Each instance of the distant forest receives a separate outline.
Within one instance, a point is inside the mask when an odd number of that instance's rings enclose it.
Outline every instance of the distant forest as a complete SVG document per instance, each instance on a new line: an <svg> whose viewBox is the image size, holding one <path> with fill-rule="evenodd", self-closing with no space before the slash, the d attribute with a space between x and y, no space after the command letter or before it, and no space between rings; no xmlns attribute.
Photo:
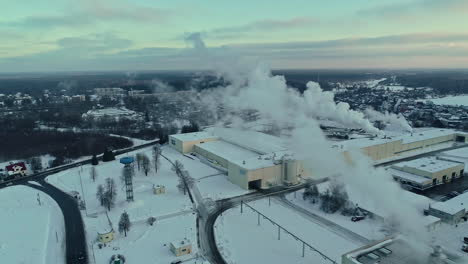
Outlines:
<svg viewBox="0 0 468 264"><path fill-rule="evenodd" d="M158 80L174 90L205 89L225 85L227 81L217 78L208 72L172 71L160 71L158 72L143 72L132 74L121 72L79 73L33 74L0 74L0 93L10 94L19 92L39 96L46 88L53 93L73 95L78 94L89 94L92 88L101 87L120 87L127 90L134 89L140 89L150 92L156 91L154 80ZM306 82L311 81L319 81L323 89L328 91L331 87L329 83L386 78L397 75L397 81L403 85L414 87L432 87L441 94L452 93L468 93L468 71L464 70L360 70L273 70L274 75L285 75L288 85L296 88L302 92L306 89Z"/></svg>
<svg viewBox="0 0 468 264"><path fill-rule="evenodd" d="M117 137L94 133L80 133L68 132L48 131L26 130L17 131L5 130L0 130L0 161L5 161L15 159L23 159L41 155L48 154L58 158L62 164L64 160L77 158L83 156L89 156L95 154L102 154L106 148L118 149L129 147L133 145L131 141L125 138Z"/></svg>

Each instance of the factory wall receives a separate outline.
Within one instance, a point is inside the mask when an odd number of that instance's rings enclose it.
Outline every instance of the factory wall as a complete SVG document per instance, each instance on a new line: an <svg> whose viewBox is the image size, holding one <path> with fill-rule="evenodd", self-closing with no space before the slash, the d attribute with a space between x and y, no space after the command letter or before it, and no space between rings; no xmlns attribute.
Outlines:
<svg viewBox="0 0 468 264"><path fill-rule="evenodd" d="M422 170L415 168L409 167L403 166L405 167L393 166L396 168L403 171L413 174L429 178L431 181L435 179L436 179L436 184L440 184L443 183L448 182L452 179L452 175L455 179L456 178L460 177L462 169L463 171L464 169L464 164L459 163L461 164L455 165L453 167L438 171L432 172L430 172ZM444 179L444 175L445 177L445 182Z"/></svg>
<svg viewBox="0 0 468 264"><path fill-rule="evenodd" d="M229 163L228 166L228 180L234 184L238 185L239 186L244 189L249 189L248 180L247 170L244 169L237 165L233 163Z"/></svg>
<svg viewBox="0 0 468 264"><path fill-rule="evenodd" d="M169 135L169 144L178 151L185 154L186 153L193 152L194 150L194 146L197 144L201 144L205 142L216 141L219 139L214 137L190 141L183 141L176 138L171 135L170 137Z"/></svg>
<svg viewBox="0 0 468 264"><path fill-rule="evenodd" d="M374 160L380 160L390 158L396 155L402 154L406 152L414 151L435 145L457 140L457 134L451 134L427 139L408 143L404 144L402 139L385 143L378 144L362 148L362 152ZM463 136L462 140L467 141L467 137Z"/></svg>
<svg viewBox="0 0 468 264"><path fill-rule="evenodd" d="M225 168L228 168L228 164L229 162L225 158L221 157L214 153L206 150L197 145L194 145L193 148L193 152L199 154L205 158Z"/></svg>

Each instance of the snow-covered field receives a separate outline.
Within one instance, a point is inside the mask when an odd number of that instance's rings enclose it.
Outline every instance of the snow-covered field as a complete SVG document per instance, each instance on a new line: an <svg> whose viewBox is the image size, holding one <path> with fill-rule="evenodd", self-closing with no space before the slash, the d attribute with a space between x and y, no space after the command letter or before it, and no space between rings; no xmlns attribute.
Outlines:
<svg viewBox="0 0 468 264"><path fill-rule="evenodd" d="M108 214L113 230L118 230L118 222L121 214L125 211L129 214L130 219L134 226L127 238L117 233L115 240L109 244L111 252L120 253L134 259L134 263L139 263L147 257L153 256L157 252L155 244L153 250L146 249L149 253L143 254L141 244L153 245L154 236L159 236L161 243L167 243L172 240L182 239L186 231L195 230L195 217L189 217L192 213L192 205L187 195L180 193L177 188L178 179L175 173L171 170L172 166L168 161L162 158L160 168L156 175L153 170L146 177L142 170L138 171L136 163L134 182L133 180L134 202L127 202L124 185L121 179L123 165L119 163L119 157L115 161L107 162L101 162L95 167L98 175L94 183L90 176L91 164L58 173L48 177L47 181L67 192L78 191L86 204L86 212L82 211L87 233L87 237L89 245L95 244L98 232L103 233L108 232L111 228L108 223L105 208L100 205L96 195L97 186L104 183L106 178L113 178L117 187L117 195L115 206ZM158 231L159 221L156 226L150 227L146 222L149 217L163 218L173 215L170 219L160 221L165 224L164 230ZM105 250L94 250L97 263L103 263L102 261L111 257L112 253ZM153 194L153 185L164 185L167 193L159 195ZM151 157L151 147L143 149L128 154L143 153ZM194 239L192 232L187 234L188 239ZM166 230L179 230L183 233L169 232ZM159 232L166 232L164 236ZM121 248L118 250L112 250L114 248ZM142 258L137 260L138 255ZM173 237L169 238L172 233Z"/></svg>
<svg viewBox="0 0 468 264"><path fill-rule="evenodd" d="M459 105L464 106L468 106L468 95L464 95L462 96L450 96L439 98L431 99L427 99L435 104L440 105L449 105L454 106Z"/></svg>
<svg viewBox="0 0 468 264"><path fill-rule="evenodd" d="M305 257L302 257L302 243L281 230L281 240L277 239L279 228L260 216L260 225L257 224L258 219L257 213L244 206L244 212L240 214L240 208L236 207L224 213L217 221L215 227L215 232L218 245L225 259L230 263L267 263L271 264L298 263L329 263L321 256L306 247L305 252ZM338 263L341 263L341 255L364 245L350 241L299 215L293 210L278 203L275 199L271 199L271 207L267 198L249 204L282 226L286 229Z"/></svg>
<svg viewBox="0 0 468 264"><path fill-rule="evenodd" d="M443 223L434 230L430 232L433 240L433 241L440 245L443 245L444 248L455 252L468 258L468 253L462 251L461 248L463 244L463 238L468 236L468 222L463 222L456 225L451 225Z"/></svg>
<svg viewBox="0 0 468 264"><path fill-rule="evenodd" d="M45 264L56 263L65 263L64 222L63 216L58 206L54 200L48 196L29 187L23 186L13 186L0 190L0 222L2 227L0 230L0 257L1 263L41 263ZM41 203L39 206L38 196Z"/></svg>
<svg viewBox="0 0 468 264"><path fill-rule="evenodd" d="M182 216L178 216L158 221L151 227L145 222L134 223L126 237L122 234L117 234L116 240L105 247L99 249L98 244L94 244L92 253L90 251L90 259L93 260L93 252L97 263L108 263L112 255L121 254L125 256L127 263L166 263L168 264L177 259L183 260L193 258L192 260L183 263L203 263L201 259L196 260L196 255L192 255L181 257L176 257L170 250L170 242L180 240L186 238L191 241L194 252L197 252L196 233L196 216L191 213ZM88 236L95 234L96 231L93 227L91 218L87 223Z"/></svg>
<svg viewBox="0 0 468 264"><path fill-rule="evenodd" d="M193 258L197 251L196 240L196 217L189 197L179 192L177 188L178 178L172 169L172 165L167 159L162 157L159 170L156 175L153 169L147 176L135 166L136 174L133 181L134 201L130 203L126 201L125 189L121 178L123 165L119 163L120 155L115 161L107 162L100 162L95 168L98 176L94 183L90 174L92 165L86 165L49 176L46 181L67 192L78 191L86 204L86 211L82 211L83 218L85 223L88 242L90 249L90 259L96 259L96 263L106 263L113 254L122 254L127 257L127 262L136 263L169 263L176 258L169 250L169 243L186 237L193 242ZM235 196L246 193L246 191L229 182L226 176L215 169L201 162L196 158L191 159L181 154L169 147L164 147L162 155L172 161L179 160L194 179L201 192L203 197L215 199ZM104 209L96 197L97 185L103 184L108 177L114 179L117 186L117 198L114 207L108 214L114 230L118 230L118 222L121 214L126 210L133 225L127 238L116 231L116 239L104 248L100 250L96 242L98 232L103 233L108 232L111 228ZM159 195L153 194L153 185L164 185L167 193ZM126 156L142 152L151 158L153 148L149 147L144 149L128 153ZM150 216L157 218L155 226L148 225L147 220ZM200 258L196 263L202 263Z"/></svg>

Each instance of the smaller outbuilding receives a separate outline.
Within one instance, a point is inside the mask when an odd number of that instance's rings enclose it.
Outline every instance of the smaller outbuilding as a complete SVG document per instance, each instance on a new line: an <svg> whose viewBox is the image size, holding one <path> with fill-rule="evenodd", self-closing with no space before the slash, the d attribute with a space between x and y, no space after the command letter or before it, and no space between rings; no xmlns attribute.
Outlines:
<svg viewBox="0 0 468 264"><path fill-rule="evenodd" d="M193 253L192 252L192 245L190 241L188 239L184 238L183 240L170 243L170 248L171 252L173 252L176 257L177 255L177 257L189 254Z"/></svg>
<svg viewBox="0 0 468 264"><path fill-rule="evenodd" d="M455 224L461 221L463 217L467 217L468 199L468 192L467 192L448 200L444 202L437 202L430 205L428 212L429 214L439 218L443 221L451 224Z"/></svg>
<svg viewBox="0 0 468 264"><path fill-rule="evenodd" d="M395 180L403 184L419 190L424 190L440 184L443 184L451 181L456 178L463 176L465 167L464 163L433 157L426 157L399 163L392 166L389 170Z"/></svg>
<svg viewBox="0 0 468 264"><path fill-rule="evenodd" d="M110 230L109 232L103 233L98 233L98 242L100 243L107 244L114 240L114 236L115 234L114 230Z"/></svg>
<svg viewBox="0 0 468 264"><path fill-rule="evenodd" d="M166 193L166 189L164 185L153 185L153 193L156 195L164 194Z"/></svg>

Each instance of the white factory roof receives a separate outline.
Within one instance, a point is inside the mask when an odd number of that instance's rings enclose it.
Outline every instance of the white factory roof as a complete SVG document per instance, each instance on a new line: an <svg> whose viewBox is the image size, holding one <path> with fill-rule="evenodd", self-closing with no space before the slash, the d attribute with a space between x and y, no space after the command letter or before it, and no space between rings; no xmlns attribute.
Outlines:
<svg viewBox="0 0 468 264"><path fill-rule="evenodd" d="M466 210L468 203L468 192L467 192L448 200L444 202L437 202L433 204L431 204L431 208L447 213L453 215L465 209Z"/></svg>
<svg viewBox="0 0 468 264"><path fill-rule="evenodd" d="M435 157L426 157L422 158L409 161L399 163L392 165L395 167L400 168L409 167L407 168L412 168L431 173L433 173L451 168L452 168L461 164L460 163L444 160L438 159Z"/></svg>
<svg viewBox="0 0 468 264"><path fill-rule="evenodd" d="M224 128L214 127L206 130L219 137L223 140L234 144L242 147L248 149L264 154L286 150L286 144L281 138L259 132L249 130L245 130L230 128Z"/></svg>
<svg viewBox="0 0 468 264"><path fill-rule="evenodd" d="M279 164L279 162L283 156L286 157L293 159L293 153L289 151L282 151L280 152L276 152L263 155L257 155L253 157L246 159L244 159L234 160L230 162L241 167L247 170L253 170L274 166L274 165Z"/></svg>
<svg viewBox="0 0 468 264"><path fill-rule="evenodd" d="M210 133L202 131L203 132L198 132L190 133L178 134L172 135L170 136L174 138L183 141L193 141L211 138L219 138Z"/></svg>
<svg viewBox="0 0 468 264"><path fill-rule="evenodd" d="M253 157L257 157L260 155L257 153L252 151L230 143L222 140L214 141L206 142L201 144L197 144L198 147L212 153L225 159L229 161L243 159L248 159Z"/></svg>
<svg viewBox="0 0 468 264"><path fill-rule="evenodd" d="M450 129L432 129L429 130L418 132L392 137L372 137L355 139L344 141L338 142L333 144L334 148L345 150L352 148L363 148L375 145L383 144L398 141L402 140L402 144L407 144L438 137L450 135L457 133L458 134L463 134L468 135L468 134L460 132L455 131Z"/></svg>
<svg viewBox="0 0 468 264"><path fill-rule="evenodd" d="M404 179L408 181L414 182L420 184L422 184L428 181L432 181L429 178L421 176L406 172L397 169L391 168L389 168L388 171L392 176L395 176Z"/></svg>
<svg viewBox="0 0 468 264"><path fill-rule="evenodd" d="M442 153L443 155L457 157L464 158L468 158L468 148L458 148L460 149L449 150L451 151L446 151Z"/></svg>

